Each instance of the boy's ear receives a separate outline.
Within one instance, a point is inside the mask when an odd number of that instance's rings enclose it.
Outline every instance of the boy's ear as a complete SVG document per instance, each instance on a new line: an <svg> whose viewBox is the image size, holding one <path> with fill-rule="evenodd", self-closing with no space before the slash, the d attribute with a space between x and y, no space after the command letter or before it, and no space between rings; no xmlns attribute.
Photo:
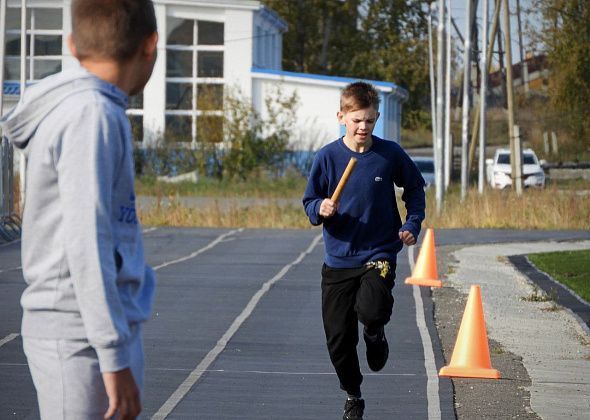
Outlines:
<svg viewBox="0 0 590 420"><path fill-rule="evenodd" d="M338 120L341 125L345 125L344 118L344 112L340 111L338 111L336 116Z"/></svg>
<svg viewBox="0 0 590 420"><path fill-rule="evenodd" d="M144 56L149 58L151 59L157 51L158 36L158 32L154 32L144 40L142 47L142 52Z"/></svg>
<svg viewBox="0 0 590 420"><path fill-rule="evenodd" d="M67 44L70 51L73 57L78 58L78 55L74 39L73 38L72 34L69 34L67 37Z"/></svg>

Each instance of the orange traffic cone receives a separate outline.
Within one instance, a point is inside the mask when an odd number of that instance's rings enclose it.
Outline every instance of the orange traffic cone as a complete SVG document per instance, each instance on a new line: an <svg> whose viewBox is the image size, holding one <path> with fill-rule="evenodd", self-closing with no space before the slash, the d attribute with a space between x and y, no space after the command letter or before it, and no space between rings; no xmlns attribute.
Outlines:
<svg viewBox="0 0 590 420"><path fill-rule="evenodd" d="M451 359L450 364L442 368L438 376L451 377L483 378L494 379L498 379L501 377L499 371L491 367L491 362L481 299L480 287L473 285L471 288Z"/></svg>
<svg viewBox="0 0 590 420"><path fill-rule="evenodd" d="M442 281L438 279L434 234L433 230L430 228L427 230L411 277L406 278L405 284L417 285L419 286L442 287Z"/></svg>

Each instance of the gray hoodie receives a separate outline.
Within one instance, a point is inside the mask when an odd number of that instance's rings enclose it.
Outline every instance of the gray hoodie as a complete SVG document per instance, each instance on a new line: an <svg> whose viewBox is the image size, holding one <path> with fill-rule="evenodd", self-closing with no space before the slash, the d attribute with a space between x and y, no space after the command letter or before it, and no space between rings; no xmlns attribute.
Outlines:
<svg viewBox="0 0 590 420"><path fill-rule="evenodd" d="M145 264L141 229L135 210L134 175L130 127L125 111L128 95L80 67L51 76L26 90L24 97L14 109L0 120L4 136L25 153L27 160L25 209L23 217L22 256L23 275L28 285L21 298L23 313L22 336L55 339L87 339L97 352L102 372L118 371L129 366L129 354L126 344L132 329L149 317L155 288L154 272Z"/></svg>

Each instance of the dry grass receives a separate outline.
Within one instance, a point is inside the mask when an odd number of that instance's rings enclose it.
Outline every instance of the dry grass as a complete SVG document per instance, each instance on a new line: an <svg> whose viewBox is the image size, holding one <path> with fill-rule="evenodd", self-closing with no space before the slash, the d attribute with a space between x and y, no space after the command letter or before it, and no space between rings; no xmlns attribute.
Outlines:
<svg viewBox="0 0 590 420"><path fill-rule="evenodd" d="M438 217L436 211L434 191L429 191L427 198L427 217L425 223L427 227L442 228L495 228L518 229L590 229L590 198L586 195L581 195L572 190L561 190L550 188L537 190L529 189L525 190L522 196L518 197L511 191L486 190L485 195L479 195L476 189L470 190L462 203L459 195L456 191L446 194L443 213Z"/></svg>
<svg viewBox="0 0 590 420"><path fill-rule="evenodd" d="M148 209L140 209L139 214L142 224L150 226L206 227L222 227L231 228L235 227L256 228L273 228L277 229L296 228L309 228L310 224L302 208L290 205L286 206L280 206L274 203L268 204L267 203L245 207L239 206L235 203L225 207L219 206L216 201L207 206L196 208L190 208L182 205L174 199L169 206L158 205Z"/></svg>
<svg viewBox="0 0 590 420"><path fill-rule="evenodd" d="M590 205L588 196L579 195L574 191L549 188L542 190L526 190L521 198L509 191L486 190L485 195L480 196L476 190L470 190L465 200L461 203L458 191L451 191L445 197L444 213L440 216L436 216L434 190L429 190L427 196L427 217L423 226L438 228L495 228L518 229L590 229ZM143 225L158 226L231 227L264 228L311 228L302 207L290 205L282 205L264 200L247 207L240 206L238 200L228 206L221 206L215 201L210 205L197 208L189 208L182 205L174 198L169 205L159 205L139 211ZM397 204L404 213L403 201Z"/></svg>

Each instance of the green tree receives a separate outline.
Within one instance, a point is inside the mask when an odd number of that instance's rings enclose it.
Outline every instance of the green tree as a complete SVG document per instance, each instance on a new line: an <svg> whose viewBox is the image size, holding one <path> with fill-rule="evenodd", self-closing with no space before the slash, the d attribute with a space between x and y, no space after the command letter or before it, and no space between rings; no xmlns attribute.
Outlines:
<svg viewBox="0 0 590 420"><path fill-rule="evenodd" d="M347 55L349 43L354 40L358 33L359 0L263 0L265 4L280 15L289 25L289 29L284 35L283 44L283 66L286 70L293 71L324 74L337 74L347 67L349 62Z"/></svg>
<svg viewBox="0 0 590 420"><path fill-rule="evenodd" d="M424 112L429 102L428 35L427 9L423 2L408 0L366 0L364 4L367 12L361 23L361 29L355 52L351 60L351 72L366 78L393 82L409 90L409 100L404 106L403 125L408 128L413 128L428 121L428 114Z"/></svg>
<svg viewBox="0 0 590 420"><path fill-rule="evenodd" d="M278 13L289 25L289 31L284 35L283 66L284 70L334 75L393 82L409 90L409 101L405 105L402 122L405 127L413 127L429 121L424 109L429 102L429 91L427 21L427 2L407 0L264 0L265 4Z"/></svg>
<svg viewBox="0 0 590 420"><path fill-rule="evenodd" d="M581 152L587 151L590 145L590 2L586 0L536 0L533 7L541 11L543 17L542 26L537 32L545 47L550 67L550 77L549 92L554 110L570 135L575 141L574 147Z"/></svg>

